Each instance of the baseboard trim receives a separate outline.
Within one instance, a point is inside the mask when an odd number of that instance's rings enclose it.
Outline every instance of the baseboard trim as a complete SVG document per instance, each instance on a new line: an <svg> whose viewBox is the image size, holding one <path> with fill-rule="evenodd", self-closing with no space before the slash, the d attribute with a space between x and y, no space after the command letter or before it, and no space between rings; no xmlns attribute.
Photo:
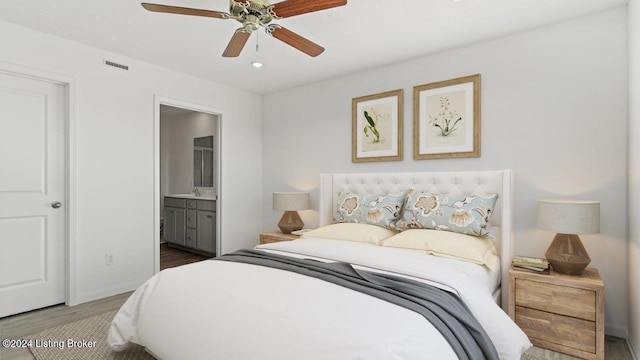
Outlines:
<svg viewBox="0 0 640 360"><path fill-rule="evenodd" d="M636 350L638 349L634 349L630 341L629 342L629 338L626 338L627 345L631 354L632 358L635 360L640 360L640 359L638 356Z"/></svg>
<svg viewBox="0 0 640 360"><path fill-rule="evenodd" d="M128 283L120 286L107 289L87 294L83 294L78 296L76 305L116 295L132 291L136 289L148 279L146 279Z"/></svg>
<svg viewBox="0 0 640 360"><path fill-rule="evenodd" d="M625 339L628 339L629 335L628 334L628 330L629 329L616 326L605 325L605 334L608 335Z"/></svg>

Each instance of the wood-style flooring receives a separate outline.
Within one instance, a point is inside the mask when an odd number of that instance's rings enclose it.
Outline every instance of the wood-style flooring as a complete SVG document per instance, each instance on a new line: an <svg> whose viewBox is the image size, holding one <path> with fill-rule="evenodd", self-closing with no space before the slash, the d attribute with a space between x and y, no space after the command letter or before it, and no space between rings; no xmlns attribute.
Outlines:
<svg viewBox="0 0 640 360"><path fill-rule="evenodd" d="M88 318L101 313L118 309L124 303L131 293L130 292L70 307L63 305L58 305L0 319L0 339L19 339L52 327L58 326ZM208 257L179 250L162 243L161 248L161 269L178 266L207 259ZM607 336L605 344L605 360L634 360L627 345L626 340ZM0 360L35 360L28 349L7 349L0 347ZM533 349L533 354L548 360L572 360L576 358L548 350L540 349Z"/></svg>
<svg viewBox="0 0 640 360"><path fill-rule="evenodd" d="M204 260L210 258L210 256L206 256L185 251L175 248L171 247L166 243L162 243L160 246L160 269L163 270L169 268L187 264Z"/></svg>

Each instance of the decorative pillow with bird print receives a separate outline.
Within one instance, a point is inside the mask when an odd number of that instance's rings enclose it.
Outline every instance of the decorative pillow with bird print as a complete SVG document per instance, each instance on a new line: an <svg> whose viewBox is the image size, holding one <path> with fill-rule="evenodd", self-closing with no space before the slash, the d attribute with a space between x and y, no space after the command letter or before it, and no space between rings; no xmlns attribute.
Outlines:
<svg viewBox="0 0 640 360"><path fill-rule="evenodd" d="M400 218L395 224L395 228L399 230L418 229L433 229L450 231L465 234L479 236L489 236L489 219L493 211L498 195L494 194L464 196L459 199L454 199L444 195L437 195L412 189L408 191Z"/></svg>
<svg viewBox="0 0 640 360"><path fill-rule="evenodd" d="M399 219L400 213L405 197L406 192L399 192L380 195L368 195L356 194L347 192L340 195L338 202L336 211L333 217L333 223L364 223L378 226L390 229L394 229L393 224Z"/></svg>

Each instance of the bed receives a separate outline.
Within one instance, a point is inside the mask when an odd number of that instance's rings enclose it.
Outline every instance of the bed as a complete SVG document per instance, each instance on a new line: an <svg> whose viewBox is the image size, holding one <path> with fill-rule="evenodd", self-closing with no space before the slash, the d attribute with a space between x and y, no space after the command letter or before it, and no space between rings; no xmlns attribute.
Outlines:
<svg viewBox="0 0 640 360"><path fill-rule="evenodd" d="M502 360L518 359L531 344L524 333L514 324L500 307L507 305L508 270L513 253L511 171L329 174L321 174L319 201L320 227L299 240L261 245L255 249L160 272L139 287L116 314L109 331L109 346L116 351L124 350L130 343L140 344L158 359L279 359L406 359L498 358ZM421 215L404 216L409 197L429 200L425 194L438 200L420 208L420 213L439 216L451 206L464 207L490 202L491 206L477 206L467 212L487 221L470 235L461 235L450 228L466 224L465 219L441 224L428 219L435 229L418 229ZM463 335L457 335L460 325L441 324L441 318L427 321L423 311L412 308L418 301L410 300L411 306L404 306L407 291L387 290L385 283L390 281L404 289L409 287L419 293L428 292L444 303L457 301L447 314L460 315L464 324L472 323ZM376 221L374 225L344 219L357 213L352 204L384 206L385 213L365 212L366 220ZM464 350L453 343L448 330L464 340ZM373 290L358 290L362 282L374 282ZM426 233L430 249L407 248L406 244L423 247ZM385 204L395 197L403 198L401 206ZM344 278L357 278L357 285L343 285ZM393 226L376 226L394 216ZM482 247L480 259L476 258L475 245ZM455 256L447 249L456 243ZM483 349L467 351L468 345ZM373 193L388 195L369 198ZM280 264L266 267L263 262ZM495 348L489 357L487 347ZM437 314L443 310L427 310ZM431 302L423 308L431 309Z"/></svg>

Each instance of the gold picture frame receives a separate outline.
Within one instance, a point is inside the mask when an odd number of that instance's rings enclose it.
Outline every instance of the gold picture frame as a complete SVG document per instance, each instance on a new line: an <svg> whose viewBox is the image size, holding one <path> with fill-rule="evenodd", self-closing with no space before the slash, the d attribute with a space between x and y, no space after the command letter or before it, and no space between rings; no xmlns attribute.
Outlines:
<svg viewBox="0 0 640 360"><path fill-rule="evenodd" d="M480 97L481 75L477 74L413 87L413 158L417 160L430 159L465 158L480 157L481 124Z"/></svg>
<svg viewBox="0 0 640 360"><path fill-rule="evenodd" d="M371 95L359 97L352 99L352 162L403 161L403 90L399 89Z"/></svg>

